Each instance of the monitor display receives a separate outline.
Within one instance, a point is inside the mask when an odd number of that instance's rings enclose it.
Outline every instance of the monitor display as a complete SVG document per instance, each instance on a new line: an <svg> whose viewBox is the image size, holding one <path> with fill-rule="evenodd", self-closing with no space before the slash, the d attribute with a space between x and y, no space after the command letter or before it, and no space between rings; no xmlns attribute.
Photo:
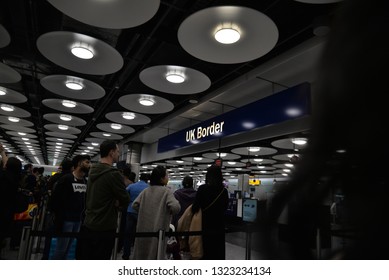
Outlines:
<svg viewBox="0 0 389 280"><path fill-rule="evenodd" d="M244 199L243 202L243 213L242 220L246 222L255 222L257 218L258 208L258 201L255 199Z"/></svg>

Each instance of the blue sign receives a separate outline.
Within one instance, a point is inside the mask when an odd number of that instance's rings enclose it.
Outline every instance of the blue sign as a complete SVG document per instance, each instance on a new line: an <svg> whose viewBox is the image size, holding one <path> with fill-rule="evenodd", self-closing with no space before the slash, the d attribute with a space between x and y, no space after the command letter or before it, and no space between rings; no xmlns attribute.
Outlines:
<svg viewBox="0 0 389 280"><path fill-rule="evenodd" d="M158 154L167 151L177 149L227 136L245 132L266 126L302 117L311 113L310 83L304 83L285 90L241 107L225 113L221 115L188 128L171 134L158 140Z"/></svg>

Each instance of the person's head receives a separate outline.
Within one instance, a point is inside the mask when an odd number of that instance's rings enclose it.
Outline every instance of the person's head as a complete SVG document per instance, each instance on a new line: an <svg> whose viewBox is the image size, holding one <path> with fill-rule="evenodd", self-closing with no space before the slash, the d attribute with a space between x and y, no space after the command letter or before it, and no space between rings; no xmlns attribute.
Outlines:
<svg viewBox="0 0 389 280"><path fill-rule="evenodd" d="M106 160L112 163L118 162L119 160L120 152L118 146L116 142L112 140L106 140L100 144L100 154L101 158Z"/></svg>
<svg viewBox="0 0 389 280"><path fill-rule="evenodd" d="M165 186L168 182L168 173L165 167L158 165L152 170L150 178L150 185L160 185Z"/></svg>
<svg viewBox="0 0 389 280"><path fill-rule="evenodd" d="M10 157L7 162L6 164L6 168L7 172L8 172L14 176L18 176L21 174L22 168L22 164L20 160L15 157Z"/></svg>
<svg viewBox="0 0 389 280"><path fill-rule="evenodd" d="M33 172L32 171L33 165L30 163L26 164L25 164L23 168L24 168L24 172L29 173Z"/></svg>
<svg viewBox="0 0 389 280"><path fill-rule="evenodd" d="M39 167L38 169L38 173L41 177L43 175L44 171L44 167Z"/></svg>
<svg viewBox="0 0 389 280"><path fill-rule="evenodd" d="M141 173L139 177L139 180L141 180L147 183L150 179L150 174L148 173Z"/></svg>
<svg viewBox="0 0 389 280"><path fill-rule="evenodd" d="M35 176L38 176L39 175L39 171L37 170L40 168L36 167L33 167L32 172Z"/></svg>
<svg viewBox="0 0 389 280"><path fill-rule="evenodd" d="M188 175L184 177L182 181L183 188L193 188L193 178L190 176Z"/></svg>
<svg viewBox="0 0 389 280"><path fill-rule="evenodd" d="M78 171L80 171L86 174L89 172L90 164L90 156L88 155L75 155L77 156L73 157L72 162L73 170Z"/></svg>
<svg viewBox="0 0 389 280"><path fill-rule="evenodd" d="M61 172L63 173L67 173L71 172L73 168L73 164L72 160L66 158L66 159L63 160L60 166L61 166Z"/></svg>
<svg viewBox="0 0 389 280"><path fill-rule="evenodd" d="M137 175L133 172L132 172L130 167L128 166L127 166L122 170L123 174L124 178L125 178L126 182L127 185L135 182L136 176Z"/></svg>
<svg viewBox="0 0 389 280"><path fill-rule="evenodd" d="M210 185L211 186L219 186L223 187L223 178L222 171L220 167L216 165L212 165L207 169L206 178L205 177L206 184Z"/></svg>

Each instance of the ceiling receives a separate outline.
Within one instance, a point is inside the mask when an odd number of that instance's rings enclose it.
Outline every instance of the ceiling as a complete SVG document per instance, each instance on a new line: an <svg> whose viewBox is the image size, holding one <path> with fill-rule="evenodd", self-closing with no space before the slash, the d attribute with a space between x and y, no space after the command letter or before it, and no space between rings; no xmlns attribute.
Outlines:
<svg viewBox="0 0 389 280"><path fill-rule="evenodd" d="M64 158L89 150L89 154L95 155L98 150L87 148L108 138L124 143L152 144L164 136L252 102L303 82L315 82L315 67L325 39L321 33L325 28L323 19L330 20L338 4L335 0L297 1L292 0L232 1L152 0L126 1L72 0L26 1L3 0L0 5L0 89L7 94L0 96L0 103L13 106L13 112L0 110L0 141L7 146L8 153L35 164L56 165ZM221 45L208 35L229 24L241 32L241 40L237 44ZM90 59L81 59L71 55L71 47L89 48L95 56ZM186 76L185 83L173 84L165 80L166 74L178 74ZM154 100L155 106L147 107L139 105L138 100L145 96ZM283 138L278 136L256 145L274 147L272 143ZM81 90L71 90L65 87L65 83L70 81L82 86ZM76 107L63 107L63 100L76 102ZM122 119L123 112L135 114L135 119ZM69 121L61 120L59 115L69 115L73 118ZM281 147L273 156L285 154L285 150ZM119 129L110 127L112 123L120 124ZM10 121L9 116L19 119L17 123ZM287 140L291 135L282 135Z"/></svg>

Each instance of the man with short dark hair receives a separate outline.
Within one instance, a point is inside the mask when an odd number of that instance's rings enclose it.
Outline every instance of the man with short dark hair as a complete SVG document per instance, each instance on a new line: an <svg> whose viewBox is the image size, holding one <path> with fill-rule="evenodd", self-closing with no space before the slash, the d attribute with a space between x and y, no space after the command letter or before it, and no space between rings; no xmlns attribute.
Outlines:
<svg viewBox="0 0 389 280"><path fill-rule="evenodd" d="M79 237L76 255L77 259L97 260L102 259L110 259L114 245L115 236L114 236L117 225L118 212L127 207L130 200L130 196L126 191L123 177L120 171L116 168L112 167L113 163L118 162L120 154L118 146L114 141L106 140L100 146L100 154L101 158L99 162L92 165L88 178L88 184L86 196L86 216L81 231L85 237Z"/></svg>
<svg viewBox="0 0 389 280"><path fill-rule="evenodd" d="M83 213L85 206L85 197L87 185L85 177L88 174L90 166L90 156L86 155L76 155L72 160L73 168L73 172L63 175L58 181L52 195L51 202L53 211L55 215L55 221L56 229L60 232L78 232L80 229ZM53 259L67 259L69 250L72 244L73 238L69 238L58 238L56 247Z"/></svg>

